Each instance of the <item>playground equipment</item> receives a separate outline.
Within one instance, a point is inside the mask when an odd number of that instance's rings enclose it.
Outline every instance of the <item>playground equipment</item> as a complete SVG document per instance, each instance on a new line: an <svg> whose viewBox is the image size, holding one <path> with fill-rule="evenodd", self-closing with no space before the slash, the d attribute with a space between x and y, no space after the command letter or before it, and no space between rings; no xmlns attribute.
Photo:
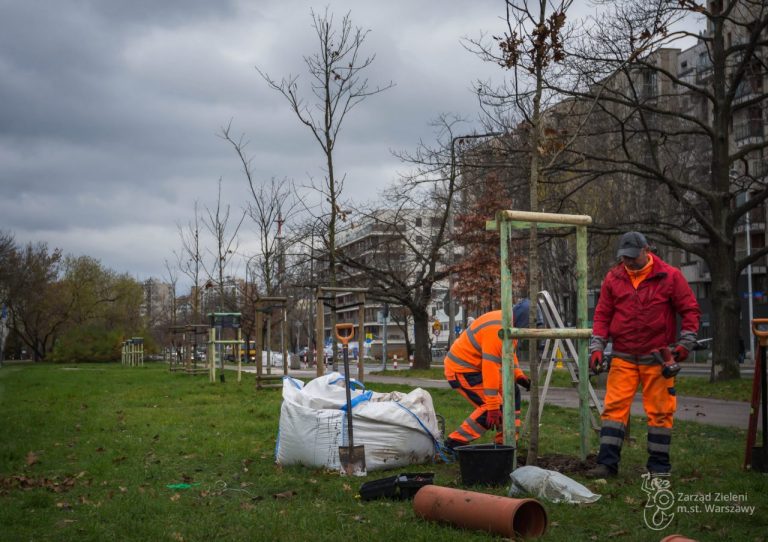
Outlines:
<svg viewBox="0 0 768 542"><path fill-rule="evenodd" d="M256 300L255 324L256 338L254 347L256 358L256 385L257 389L282 387L282 377L288 375L288 350L286 338L288 334L287 313L287 297L263 297ZM271 338L274 309L280 310L280 327L283 368L282 374L272 375L272 359ZM262 351L266 350L266 375L263 369ZM262 334L266 318L266 339L264 342ZM266 342L266 349L262 347Z"/></svg>
<svg viewBox="0 0 768 542"><path fill-rule="evenodd" d="M517 465L515 434L516 415L514 409L516 390L513 381L512 364L513 340L524 338L557 339L578 339L578 366L580 375L588 375L588 343L593 329L587 327L587 225L592 223L591 217L586 215L571 215L508 210L497 212L495 220L486 222L486 230L500 231L500 247L502 327L499 333L502 339L503 414L504 432L504 444L515 447L514 469ZM512 229L529 229L533 228L549 228L576 227L577 328L543 329L521 329L512 327L513 300L512 279L509 264L509 251L508 244ZM581 378L579 382L580 412L580 453L582 461L587 457L590 421L589 402L589 378Z"/></svg>
<svg viewBox="0 0 768 542"><path fill-rule="evenodd" d="M189 324L185 325L171 326L169 329L172 335L173 352L169 364L169 370L172 372L181 371L187 374L192 375L208 373L209 369L207 364L201 363L202 359L202 348L207 342L209 327L203 324Z"/></svg>
<svg viewBox="0 0 768 542"><path fill-rule="evenodd" d="M242 360L240 354L240 348L242 344L241 325L241 313L208 313L209 329L208 352L209 379L212 384L216 379L216 361L219 361L221 373L220 378L221 382L225 382L224 369L224 364L227 353L227 346L231 347L233 358L238 362L237 381L241 381Z"/></svg>
<svg viewBox="0 0 768 542"><path fill-rule="evenodd" d="M324 313L323 306L328 306L332 312L337 312L344 309L354 307L358 307L358 325L357 335L360 340L360 346L358 350L358 380L364 383L364 370L362 340L365 335L364 329L366 293L369 289L363 288L318 287L316 297L317 301L315 343L318 347L317 370L317 377L324 375L324 363L321 362L319 352L321 352L324 341ZM340 306L336 306L336 298L332 295L326 295L326 293L347 293L356 294L357 300L358 301ZM335 369L335 359L333 363Z"/></svg>
<svg viewBox="0 0 768 542"><path fill-rule="evenodd" d="M123 365L134 366L144 366L144 360L143 349L144 341L143 337L133 337L123 342L122 349L122 355L121 360Z"/></svg>

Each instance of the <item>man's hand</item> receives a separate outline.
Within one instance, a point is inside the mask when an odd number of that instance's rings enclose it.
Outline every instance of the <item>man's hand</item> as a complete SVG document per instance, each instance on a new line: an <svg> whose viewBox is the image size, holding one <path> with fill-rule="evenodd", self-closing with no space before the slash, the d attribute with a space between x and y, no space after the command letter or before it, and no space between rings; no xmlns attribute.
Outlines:
<svg viewBox="0 0 768 542"><path fill-rule="evenodd" d="M501 429L502 425L502 414L501 410L498 409L494 410L488 410L486 413L486 419L487 425L489 429Z"/></svg>
<svg viewBox="0 0 768 542"><path fill-rule="evenodd" d="M527 391L530 391L531 386L531 382L530 378L525 375L521 375L516 379L516 383Z"/></svg>
<svg viewBox="0 0 768 542"><path fill-rule="evenodd" d="M604 366L603 352L601 350L597 350L592 353L590 357L589 366L591 371L594 375L598 375L603 370Z"/></svg>
<svg viewBox="0 0 768 542"><path fill-rule="evenodd" d="M677 362L682 362L686 360L688 356L688 349L679 344L673 349L673 356Z"/></svg>

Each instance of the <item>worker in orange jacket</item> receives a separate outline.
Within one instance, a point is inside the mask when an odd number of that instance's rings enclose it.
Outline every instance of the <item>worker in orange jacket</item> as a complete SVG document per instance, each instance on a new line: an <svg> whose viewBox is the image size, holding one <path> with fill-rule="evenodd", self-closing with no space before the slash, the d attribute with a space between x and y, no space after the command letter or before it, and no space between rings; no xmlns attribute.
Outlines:
<svg viewBox="0 0 768 542"><path fill-rule="evenodd" d="M481 437L484 432L491 429L496 429L495 443L503 444L502 419L502 342L498 334L502 326L501 310L496 310L482 315L473 321L452 345L444 361L444 373L449 385L470 402L475 408L456 430L449 434L445 444L449 449L469 443ZM527 327L529 303L527 299L516 305L513 311L513 324L517 327ZM513 353L515 383L530 391L530 380L520 368L518 357ZM520 407L520 393L517 392L515 408L519 415Z"/></svg>

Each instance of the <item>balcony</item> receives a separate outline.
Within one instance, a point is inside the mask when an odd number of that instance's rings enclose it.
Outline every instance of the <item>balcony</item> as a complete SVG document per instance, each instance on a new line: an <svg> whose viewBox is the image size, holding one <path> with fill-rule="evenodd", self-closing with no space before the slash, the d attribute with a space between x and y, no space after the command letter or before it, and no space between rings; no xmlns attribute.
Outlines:
<svg viewBox="0 0 768 542"><path fill-rule="evenodd" d="M764 129L762 119L755 119L753 118L739 124L735 124L733 128L733 137L736 145L743 146L755 143L761 143L765 137Z"/></svg>
<svg viewBox="0 0 768 542"><path fill-rule="evenodd" d="M691 283L706 282L711 280L710 274L704 262L699 261L697 262L692 262L682 265L680 268L687 282Z"/></svg>

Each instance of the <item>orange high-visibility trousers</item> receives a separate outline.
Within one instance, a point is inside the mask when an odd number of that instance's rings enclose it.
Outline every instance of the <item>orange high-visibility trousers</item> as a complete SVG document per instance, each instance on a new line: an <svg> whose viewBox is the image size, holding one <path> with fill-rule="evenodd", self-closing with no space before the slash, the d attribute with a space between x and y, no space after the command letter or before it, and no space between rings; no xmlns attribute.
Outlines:
<svg viewBox="0 0 768 542"><path fill-rule="evenodd" d="M675 378L663 378L661 364L639 364L619 358L613 358L608 376L600 437L600 450L598 454L597 462L607 466L615 473L618 469L622 444L630 414L631 405L639 384L642 388L643 405L648 419L648 458L647 467L650 472L667 473L671 468L669 456L674 413L676 409Z"/></svg>
<svg viewBox="0 0 768 542"><path fill-rule="evenodd" d="M627 361L620 358L613 358L607 381L602 419L620 422L626 425L630 414L631 405L639 385L642 385L642 393L643 405L648 418L648 425L652 427L673 428L673 416L676 409L676 399L674 387L675 378L666 379L662 375L662 368L660 364L643 365Z"/></svg>
<svg viewBox="0 0 768 542"><path fill-rule="evenodd" d="M476 408L461 424L458 429L448 435L449 439L457 443L467 444L481 437L489 428L486 421L487 405L487 398L482 381L472 384L468 380L475 382L480 378L480 373L455 373L448 376L449 385L471 403ZM516 440L518 435L521 423L520 414L520 395L518 392L516 406ZM498 444L503 444L503 431L498 431L493 440Z"/></svg>

